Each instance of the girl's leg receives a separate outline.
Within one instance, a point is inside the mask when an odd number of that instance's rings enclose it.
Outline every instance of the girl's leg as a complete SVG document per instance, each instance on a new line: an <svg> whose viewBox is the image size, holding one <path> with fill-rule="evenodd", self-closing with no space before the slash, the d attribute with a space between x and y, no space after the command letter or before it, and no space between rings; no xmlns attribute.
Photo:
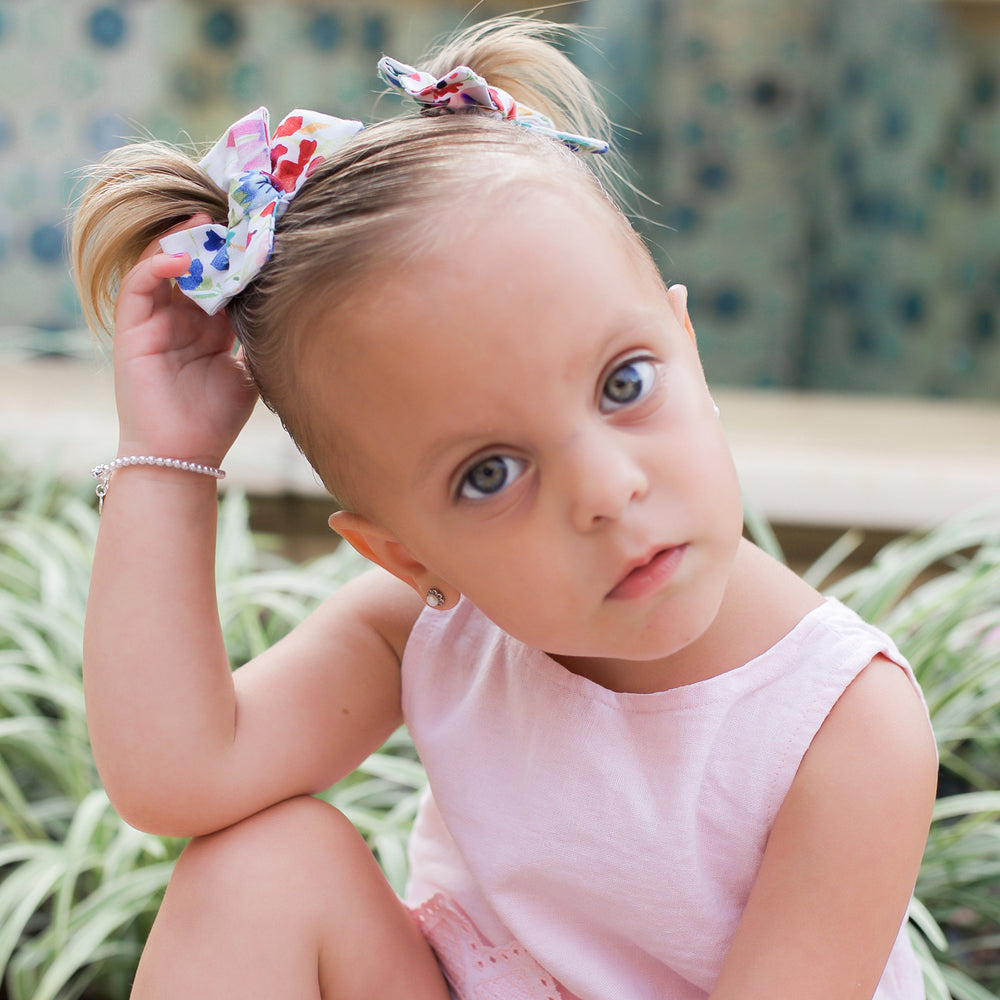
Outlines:
<svg viewBox="0 0 1000 1000"><path fill-rule="evenodd" d="M367 847L347 819L330 806L310 797L281 803L230 828L192 842L181 856L141 960L132 995L133 1000L299 1000L369 998L384 1000L448 1000L448 990L433 955L416 926L383 877Z"/></svg>

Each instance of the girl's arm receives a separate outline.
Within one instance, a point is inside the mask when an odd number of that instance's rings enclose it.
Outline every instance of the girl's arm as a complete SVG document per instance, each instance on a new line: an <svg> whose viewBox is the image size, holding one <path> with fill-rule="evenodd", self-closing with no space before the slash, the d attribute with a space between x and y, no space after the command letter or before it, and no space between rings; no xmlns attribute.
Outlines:
<svg viewBox="0 0 1000 1000"><path fill-rule="evenodd" d="M849 686L812 742L772 829L760 871L710 1000L871 1000L906 911L921 861L935 796L937 768L934 740L919 698L900 668L880 656Z"/></svg>
<svg viewBox="0 0 1000 1000"><path fill-rule="evenodd" d="M393 730L400 719L398 657L420 605L417 596L382 573L345 587L294 633L234 676L230 671L216 605L214 566L217 491L212 478L167 468L133 466L115 472L104 507L95 558L84 643L84 678L90 735L101 776L116 808L134 825L161 833L188 836L216 830L293 794L318 791L349 770ZM121 455L154 455L219 465L249 415L256 396L237 356L232 354L233 336L224 315L209 317L170 286L168 279L185 272L189 258L170 258L151 249L124 280L118 302L114 351Z"/></svg>

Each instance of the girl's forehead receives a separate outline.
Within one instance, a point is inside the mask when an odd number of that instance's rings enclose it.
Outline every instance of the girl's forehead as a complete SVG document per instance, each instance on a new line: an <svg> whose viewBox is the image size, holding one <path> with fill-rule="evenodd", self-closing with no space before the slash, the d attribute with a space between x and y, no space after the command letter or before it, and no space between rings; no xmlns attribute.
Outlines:
<svg viewBox="0 0 1000 1000"><path fill-rule="evenodd" d="M346 421L368 408L383 410L405 405L428 407L443 399L456 410L516 396L537 374L537 365L568 375L576 368L598 364L606 352L655 323L666 302L661 282L639 259L612 212L561 196L532 195L503 209L496 205L481 206L441 221L443 237L432 248L387 265L366 283L365 294L353 297L348 308L333 310L319 339L330 348L315 351L315 369L339 402L347 404Z"/></svg>
<svg viewBox="0 0 1000 1000"><path fill-rule="evenodd" d="M510 197L457 206L442 214L437 224L437 237L397 268L389 267L378 281L378 291L368 299L375 307L370 320L377 329L381 309L401 308L405 315L419 316L434 328L434 313L442 317L465 315L477 322L465 332L472 338L489 331L502 316L532 308L535 304L557 304L570 313L581 299L592 299L600 286L603 301L610 310L627 289L609 280L611 275L636 279L649 276L624 228L628 225L607 205L595 198L579 199L565 192L535 187L510 192Z"/></svg>
<svg viewBox="0 0 1000 1000"><path fill-rule="evenodd" d="M465 362L470 370L488 376L490 365L512 357L578 350L586 327L598 331L632 323L631 314L663 307L666 293L650 258L614 208L597 197L583 199L545 184L509 190L508 197L477 200L464 197L427 220L428 229L370 273L342 303L334 303L319 324L305 368L341 373L354 385L357 366L378 366L388 381L401 383L401 392L434 376L423 362Z"/></svg>
<svg viewBox="0 0 1000 1000"><path fill-rule="evenodd" d="M440 250L457 242L466 243L471 251L473 242L485 243L499 229L498 224L517 219L511 231L503 228L503 235L535 240L537 228L532 225L532 217L544 209L556 210L561 207L571 214L609 228L628 242L638 239L628 222L604 192L592 174L577 163L559 158L542 160L531 157L476 153L464 161L459 157L442 172L436 201L425 203L404 227L414 232L416 244Z"/></svg>

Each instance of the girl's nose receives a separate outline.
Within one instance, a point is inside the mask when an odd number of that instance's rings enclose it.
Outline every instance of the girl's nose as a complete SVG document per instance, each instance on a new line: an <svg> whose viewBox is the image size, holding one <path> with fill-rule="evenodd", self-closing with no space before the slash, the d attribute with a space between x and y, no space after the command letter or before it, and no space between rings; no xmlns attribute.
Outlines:
<svg viewBox="0 0 1000 1000"><path fill-rule="evenodd" d="M580 531L589 531L602 524L620 518L628 506L645 495L649 485L646 470L619 433L603 428L603 432L589 439L575 441L568 458L571 469L569 479L570 497L574 526Z"/></svg>

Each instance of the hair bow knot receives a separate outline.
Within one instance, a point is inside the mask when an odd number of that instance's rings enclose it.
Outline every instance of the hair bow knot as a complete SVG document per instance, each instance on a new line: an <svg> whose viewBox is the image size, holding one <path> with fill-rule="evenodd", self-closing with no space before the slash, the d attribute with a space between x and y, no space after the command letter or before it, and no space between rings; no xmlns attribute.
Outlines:
<svg viewBox="0 0 1000 1000"><path fill-rule="evenodd" d="M576 152L606 153L610 145L605 140L574 134L557 129L549 117L516 101L510 94L500 88L490 86L485 79L466 66L456 67L441 77L437 77L384 55L378 63L379 76L389 85L428 107L445 108L456 112L482 109L499 119L509 120L558 140Z"/></svg>
<svg viewBox="0 0 1000 1000"><path fill-rule="evenodd" d="M261 107L231 126L199 163L208 176L228 193L228 225L212 224L190 228L161 238L160 244L165 253L190 253L193 262L187 274L178 279L177 285L211 316L251 282L272 252L275 224L305 181L329 155L364 128L361 123L301 109L288 114L270 137L268 111Z"/></svg>

